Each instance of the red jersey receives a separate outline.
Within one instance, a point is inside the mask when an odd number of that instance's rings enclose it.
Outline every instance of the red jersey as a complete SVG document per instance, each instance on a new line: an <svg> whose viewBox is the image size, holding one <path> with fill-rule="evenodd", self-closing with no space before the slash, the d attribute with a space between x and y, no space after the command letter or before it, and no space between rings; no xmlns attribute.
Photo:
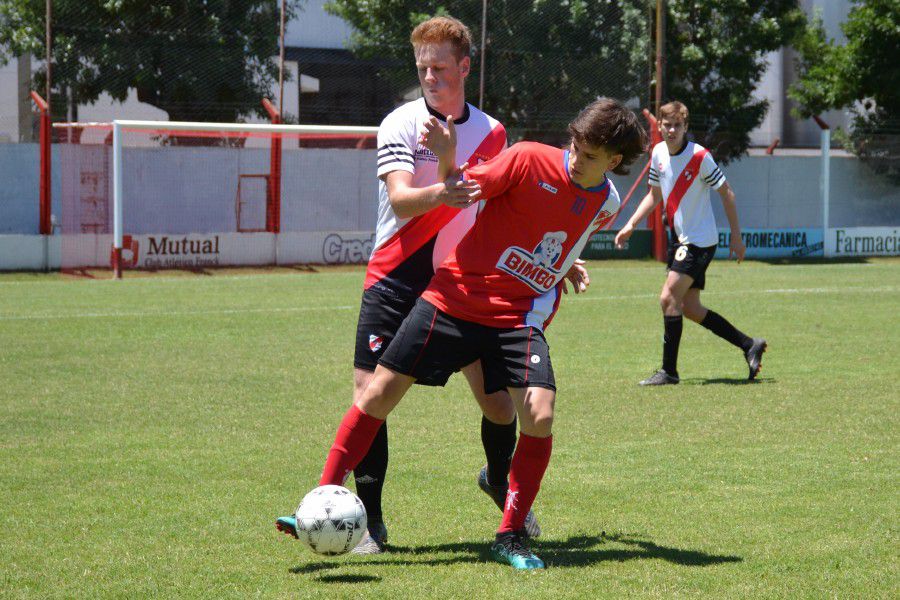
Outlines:
<svg viewBox="0 0 900 600"><path fill-rule="evenodd" d="M492 159L468 170L465 176L480 183L486 203L474 226L438 269L422 297L450 316L492 327L507 328L531 326L543 329L558 307L560 291L557 286L580 254L592 233L606 225L613 218L620 206L619 195L608 178L596 188L582 188L571 181L568 171L568 151L532 142L524 142L515 145Z"/></svg>

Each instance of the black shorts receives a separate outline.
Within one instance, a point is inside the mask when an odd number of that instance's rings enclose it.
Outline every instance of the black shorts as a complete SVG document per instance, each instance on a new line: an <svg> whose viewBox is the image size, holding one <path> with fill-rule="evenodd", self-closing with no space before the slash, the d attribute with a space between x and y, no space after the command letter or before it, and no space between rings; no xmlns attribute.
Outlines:
<svg viewBox="0 0 900 600"><path fill-rule="evenodd" d="M547 343L542 332L534 327L510 328L495 328L455 318L439 310L427 301L420 299L397 333L394 341L378 362L391 370L417 378L430 377L433 373L452 372L480 359L484 373L485 393L489 394L511 387L541 387L556 391L555 381Z"/></svg>
<svg viewBox="0 0 900 600"><path fill-rule="evenodd" d="M705 286L705 273L716 251L716 246L700 247L690 244L670 243L668 247L667 264L668 270L689 275L694 281L690 288L703 290Z"/></svg>
<svg viewBox="0 0 900 600"><path fill-rule="evenodd" d="M404 320L416 304L417 297L394 293L389 290L370 288L363 292L357 329L354 359L354 367L370 372L374 371L382 355L391 343ZM440 370L423 374L419 384L444 386L454 370Z"/></svg>

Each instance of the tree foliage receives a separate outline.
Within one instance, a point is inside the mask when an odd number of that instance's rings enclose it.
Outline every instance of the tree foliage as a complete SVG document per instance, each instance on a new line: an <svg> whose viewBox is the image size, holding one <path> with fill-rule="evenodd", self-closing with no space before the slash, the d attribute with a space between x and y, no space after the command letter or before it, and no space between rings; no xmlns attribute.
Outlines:
<svg viewBox="0 0 900 600"><path fill-rule="evenodd" d="M508 129L517 130L530 138L550 140L559 137L578 110L600 94L633 100L636 106L645 104L648 93L649 64L648 12L643 1L575 0L564 2L545 0L491 0L488 5L484 109L502 120ZM354 39L355 51L363 55L391 59L381 74L397 82L400 89L417 87L413 57L409 41L410 32L419 23L435 14L452 14L472 29L475 54L472 73L467 84L467 98L477 104L479 95L479 49L481 37L482 3L469 0L334 0L327 5L328 10L353 25L358 32Z"/></svg>
<svg viewBox="0 0 900 600"><path fill-rule="evenodd" d="M278 0L164 0L150 3L133 0L55 0L53 4L52 35L52 81L55 94L67 96L74 104L94 102L103 91L120 101L127 97L129 88L137 88L138 99L166 111L172 120L231 121L260 110L260 99L267 94L279 71L272 57L278 54L279 10ZM25 54L44 55L45 7L44 0L3 0L0 4L0 58ZM43 69L36 74L35 87L43 90L46 73ZM300 0L287 1L288 19L297 11Z"/></svg>
<svg viewBox="0 0 900 600"><path fill-rule="evenodd" d="M800 57L798 61L800 76L789 95L799 103L798 116L809 117L831 109L849 108L854 116L851 132L840 132L840 138L848 149L864 159L877 172L885 174L896 182L900 181L900 72L896 64L900 45L900 4L895 0L857 0L841 28L848 41L841 46L827 37L821 19L817 19L796 45Z"/></svg>
<svg viewBox="0 0 900 600"><path fill-rule="evenodd" d="M649 106L652 63L652 19L654 2L647 0L571 0L567 2L544 0L492 0L488 5L488 31L485 108L511 128L523 130L530 137L546 137L548 130L560 132L579 109L599 94L635 100L639 106ZM779 48L801 31L806 20L796 0L668 0L667 39L667 99L680 99L692 108L695 135L724 162L744 152L749 143L749 132L762 122L768 103L752 97L765 69L765 53ZM476 43L480 39L481 3L464 0L425 1L405 0L331 0L328 9L353 25L359 31L354 41L358 53L395 58L396 67L387 68L386 76L404 79L410 87L415 84L413 62L408 40L411 29L430 14L449 13L471 26ZM469 80L469 98L477 98L477 72Z"/></svg>
<svg viewBox="0 0 900 600"><path fill-rule="evenodd" d="M768 109L768 102L753 95L767 67L766 54L788 44L805 30L806 18L796 0L669 0L666 47L666 95L668 99L679 99L689 106L691 114L691 129L698 142L711 149L719 162L727 162L743 154L748 146L750 132L761 124Z"/></svg>

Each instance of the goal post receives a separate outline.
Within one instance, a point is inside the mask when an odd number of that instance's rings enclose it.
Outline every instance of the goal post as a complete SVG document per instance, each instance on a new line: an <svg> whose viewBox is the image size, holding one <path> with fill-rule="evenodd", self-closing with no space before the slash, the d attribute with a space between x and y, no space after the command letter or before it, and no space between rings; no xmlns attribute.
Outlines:
<svg viewBox="0 0 900 600"><path fill-rule="evenodd" d="M116 120L110 123L55 123L61 148L62 201L62 267L67 270L111 266L117 278L127 268L204 268L208 266L260 265L365 261L377 210L376 141L377 127Z"/></svg>

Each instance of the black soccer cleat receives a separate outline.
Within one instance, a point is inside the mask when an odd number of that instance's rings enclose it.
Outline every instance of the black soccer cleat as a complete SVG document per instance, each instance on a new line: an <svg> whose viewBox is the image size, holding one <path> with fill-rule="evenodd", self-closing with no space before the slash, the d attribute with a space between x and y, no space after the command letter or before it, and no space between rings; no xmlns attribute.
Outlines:
<svg viewBox="0 0 900 600"><path fill-rule="evenodd" d="M681 380L676 376L669 375L665 370L661 369L649 377L639 382L639 385L644 386L654 386L663 385L678 384Z"/></svg>
<svg viewBox="0 0 900 600"><path fill-rule="evenodd" d="M749 369L748 380L754 380L760 371L762 366L761 362L763 353L767 350L767 341L761 338L752 338L752 346L745 352L745 356Z"/></svg>
<svg viewBox="0 0 900 600"><path fill-rule="evenodd" d="M508 490L508 485L493 486L489 484L487 477L487 465L480 470L477 480L477 483L480 489L490 497L501 511L503 511Z"/></svg>
<svg viewBox="0 0 900 600"><path fill-rule="evenodd" d="M351 554L378 554L386 552L387 539L388 535L386 527L383 522L377 521L367 524L367 530L357 546L351 550Z"/></svg>

